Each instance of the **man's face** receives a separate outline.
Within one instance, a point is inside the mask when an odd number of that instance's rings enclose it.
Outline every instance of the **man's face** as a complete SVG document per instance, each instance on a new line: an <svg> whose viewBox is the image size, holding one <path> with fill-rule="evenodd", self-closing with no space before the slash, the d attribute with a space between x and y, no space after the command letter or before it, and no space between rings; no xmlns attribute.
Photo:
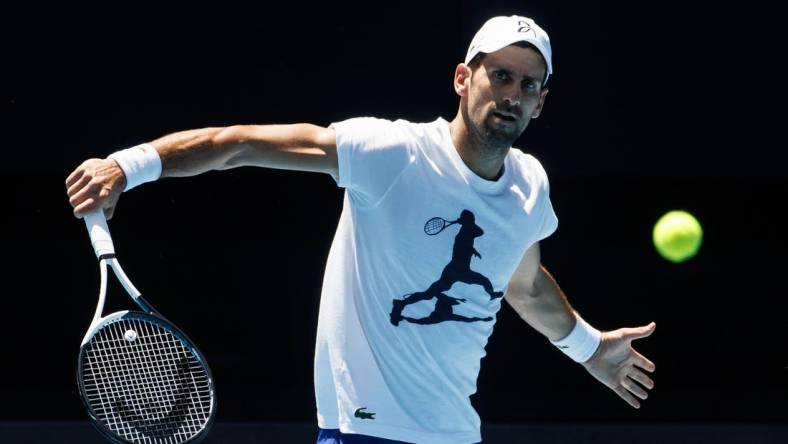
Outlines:
<svg viewBox="0 0 788 444"><path fill-rule="evenodd" d="M467 81L466 108L468 124L471 128L485 143L495 146L509 147L523 133L531 118L539 117L548 90L541 87L546 70L545 64L539 53L533 49L514 46L508 46L500 50L486 55L479 66L473 70Z"/></svg>

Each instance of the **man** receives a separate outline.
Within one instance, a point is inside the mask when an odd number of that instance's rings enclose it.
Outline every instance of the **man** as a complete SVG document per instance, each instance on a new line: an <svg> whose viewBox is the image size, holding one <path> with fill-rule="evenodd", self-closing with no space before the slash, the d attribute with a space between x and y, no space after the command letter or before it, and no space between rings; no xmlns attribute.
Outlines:
<svg viewBox="0 0 788 444"><path fill-rule="evenodd" d="M502 295L524 320L636 409L654 383L646 373L655 371L654 364L631 348L630 341L651 335L656 324L601 333L586 323L572 308L551 275L540 264L539 241L556 231L557 219L550 204L547 176L537 160L510 146L542 111L548 91L544 85L552 73L551 50L547 34L529 18L513 16L491 18L475 35L464 62L455 68L453 87L460 98L458 111L451 123L441 119L428 123L359 118L332 124L329 129L307 124L262 126L248 125L185 131L112 154L108 159L88 159L65 180L75 216L102 209L110 218L122 191L161 177L178 177L248 165L327 173L346 189L342 213L327 263L321 299L315 358L315 383L321 442L364 442L471 443L480 441L480 421L468 398L475 392L480 362ZM449 234L434 233L436 218L446 218L439 229Z"/></svg>

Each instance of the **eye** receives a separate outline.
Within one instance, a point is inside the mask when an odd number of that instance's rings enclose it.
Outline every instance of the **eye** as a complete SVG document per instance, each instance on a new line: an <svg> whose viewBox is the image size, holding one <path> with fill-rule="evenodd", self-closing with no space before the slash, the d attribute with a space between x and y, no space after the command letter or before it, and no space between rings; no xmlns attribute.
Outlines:
<svg viewBox="0 0 788 444"><path fill-rule="evenodd" d="M508 72L502 70L498 70L493 72L493 76L495 80L502 81L506 81L510 78Z"/></svg>
<svg viewBox="0 0 788 444"><path fill-rule="evenodd" d="M528 91L532 91L536 90L537 86L536 82L532 80L523 80L522 85L522 89Z"/></svg>

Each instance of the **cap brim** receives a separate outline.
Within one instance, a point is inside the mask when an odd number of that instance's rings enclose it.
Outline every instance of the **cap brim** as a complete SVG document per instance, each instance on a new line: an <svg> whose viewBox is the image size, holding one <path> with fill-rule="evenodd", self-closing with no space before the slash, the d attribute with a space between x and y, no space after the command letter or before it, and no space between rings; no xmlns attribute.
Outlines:
<svg viewBox="0 0 788 444"><path fill-rule="evenodd" d="M552 64L550 58L545 55L544 49L540 48L536 41L528 39L518 39L510 42L498 43L499 44L482 45L476 48L474 52L468 55L469 56L465 62L467 64L477 55L481 52L488 54L502 49L513 44L520 42L525 42L534 46L539 52L542 57L545 61L548 75L552 74Z"/></svg>

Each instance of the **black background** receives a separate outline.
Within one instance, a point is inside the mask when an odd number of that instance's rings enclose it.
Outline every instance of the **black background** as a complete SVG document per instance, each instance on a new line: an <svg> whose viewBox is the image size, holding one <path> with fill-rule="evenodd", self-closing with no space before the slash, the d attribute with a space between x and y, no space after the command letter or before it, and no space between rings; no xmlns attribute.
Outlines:
<svg viewBox="0 0 788 444"><path fill-rule="evenodd" d="M0 181L12 201L1 221L6 260L3 297L7 351L3 364L1 419L84 419L75 387L75 360L80 340L92 317L98 285L97 266L82 223L72 217L63 181L80 162L178 130L243 123L328 123L361 115L424 121L455 116L457 101L450 80L475 31L490 16L516 13L534 18L552 37L555 73L543 115L530 126L517 145L540 158L551 179L552 200L560 221L558 232L542 243L543 259L583 317L602 330L658 322L655 335L634 345L657 364L656 389L636 412L553 347L505 306L488 345L474 401L484 421L786 422L788 392L785 203L788 192L783 138L775 136L784 118L779 77L771 65L779 57L775 13L749 1L746 9L684 2L457 2L277 4L147 7L129 3L89 9L9 11L3 32L6 59L3 103L6 161L0 164ZM209 358L218 384L221 420L313 421L314 409L311 371L322 270L340 211L342 192L329 176L261 169L239 169L145 185L123 196L111 225L117 250L126 271L151 302L191 336ZM679 266L659 258L651 245L651 227L662 213L677 208L692 211L705 227L704 245L696 258Z"/></svg>

